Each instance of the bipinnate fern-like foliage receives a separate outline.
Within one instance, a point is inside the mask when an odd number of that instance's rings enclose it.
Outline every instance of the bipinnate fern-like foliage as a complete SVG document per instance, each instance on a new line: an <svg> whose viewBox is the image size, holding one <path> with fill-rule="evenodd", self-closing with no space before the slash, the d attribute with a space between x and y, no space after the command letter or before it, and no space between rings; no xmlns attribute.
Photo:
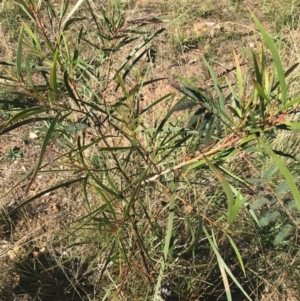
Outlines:
<svg viewBox="0 0 300 301"><path fill-rule="evenodd" d="M255 213L259 222L259 227L267 230L274 246L278 246L287 243L290 236L300 228L300 219L296 204L293 199L290 198L290 191L286 180L278 181L278 170L277 165L273 164L263 172L261 178L253 178L246 180L250 183L258 185L260 187L256 190L258 193L258 197L251 203L250 207ZM299 176L294 176L295 181L299 180Z"/></svg>

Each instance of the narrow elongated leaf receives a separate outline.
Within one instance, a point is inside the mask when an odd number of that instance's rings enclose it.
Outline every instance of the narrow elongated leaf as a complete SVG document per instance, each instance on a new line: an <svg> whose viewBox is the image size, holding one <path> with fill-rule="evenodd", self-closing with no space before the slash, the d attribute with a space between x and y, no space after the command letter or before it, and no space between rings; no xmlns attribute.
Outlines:
<svg viewBox="0 0 300 301"><path fill-rule="evenodd" d="M243 94L244 94L243 81L241 69L238 57L236 52L234 48L232 49L235 61L236 71L238 81L239 93L240 98L242 98Z"/></svg>
<svg viewBox="0 0 300 301"><path fill-rule="evenodd" d="M16 129L22 126L36 122L42 121L53 120L53 117L47 117L43 116L45 117L37 117L23 120L19 122L17 122L12 125L7 127L8 126L1 128L2 124L0 124L0 134L4 134Z"/></svg>
<svg viewBox="0 0 300 301"><path fill-rule="evenodd" d="M279 108L279 111L283 111L289 108L294 106L295 105L299 105L300 103L300 96L299 96L294 99L287 102Z"/></svg>
<svg viewBox="0 0 300 301"><path fill-rule="evenodd" d="M112 214L115 221L116 223L117 219L117 218L115 210L113 205L112 202L102 190L100 186L94 185L94 186L96 190L104 201L105 201L106 204L109 209L109 210Z"/></svg>
<svg viewBox="0 0 300 301"><path fill-rule="evenodd" d="M79 0L75 5L67 16L62 23L61 26L62 27L63 27L65 31L65 28L67 23L76 11L80 6L84 0ZM68 0L67 2L69 2Z"/></svg>
<svg viewBox="0 0 300 301"><path fill-rule="evenodd" d="M118 70L118 74L122 70L131 59L132 58L135 56L138 51L146 45L154 38L163 32L168 28L175 23L181 18L185 15L185 14L186 13L182 14L175 19L169 23L164 27L160 29L153 34L152 34L145 38L143 42L138 45L138 46L134 48L126 58L121 65Z"/></svg>
<svg viewBox="0 0 300 301"><path fill-rule="evenodd" d="M77 106L80 107L78 100L79 101L75 95L73 89L70 84L69 80L70 80L68 73L68 71L66 70L63 77L65 86L68 92L70 97L74 100Z"/></svg>
<svg viewBox="0 0 300 301"><path fill-rule="evenodd" d="M197 245L198 244L201 237L203 233L202 222L202 217L198 217L198 226L197 230L195 234L192 242L188 248L182 252L182 254L186 254L193 250Z"/></svg>
<svg viewBox="0 0 300 301"><path fill-rule="evenodd" d="M262 70L264 62L263 63L264 57L263 49L262 48L261 57L261 66L259 66L258 58L257 57L254 52L252 52L253 62L255 73L255 78L257 82L261 85L263 84L262 81Z"/></svg>
<svg viewBox="0 0 300 301"><path fill-rule="evenodd" d="M228 208L227 211L227 219L228 227L232 224L233 220L232 211L234 202L233 197L233 193L231 188L227 180L217 168L208 160L204 157L206 163L214 173L217 179L219 180L222 187L227 197Z"/></svg>
<svg viewBox="0 0 300 301"><path fill-rule="evenodd" d="M220 256L216 256L217 258L219 268L221 273L221 278L222 276L225 292L227 297L227 301L232 301L232 299L230 287L227 275L225 271L225 267L226 263L224 263L224 262ZM217 250L217 244L215 236L213 230L212 231L212 241L216 248Z"/></svg>
<svg viewBox="0 0 300 301"><path fill-rule="evenodd" d="M27 23L22 20L22 23L26 32L27 32L34 42L34 44L36 48L38 51L42 51L41 48L41 46L39 40L33 32Z"/></svg>
<svg viewBox="0 0 300 301"><path fill-rule="evenodd" d="M278 125L279 128L282 124L283 125L289 128L289 130L299 131L300 129L300 124L299 122L287 121L283 121L285 122L281 122L280 125Z"/></svg>
<svg viewBox="0 0 300 301"><path fill-rule="evenodd" d="M128 204L125 211L124 209L124 213L123 220L125 222L128 217L130 210L132 210L132 206L135 201L136 200L138 195L140 191L141 185L145 179L148 173L149 169L149 168L150 167L146 168L142 175L139 178L135 188L134 191L133 191Z"/></svg>
<svg viewBox="0 0 300 301"><path fill-rule="evenodd" d="M274 60L275 66L279 80L281 92L281 101L283 105L286 103L287 95L287 90L285 78L285 73L282 66L281 61L275 46L271 38L267 33L262 25L254 15L252 13L252 17L258 28L263 36L265 42L267 46L271 52L273 60Z"/></svg>
<svg viewBox="0 0 300 301"><path fill-rule="evenodd" d="M199 103L192 101L187 101L189 102L184 102L174 105L171 110L172 112L176 111L187 110L185 109L190 109L198 105L199 105Z"/></svg>
<svg viewBox="0 0 300 301"><path fill-rule="evenodd" d="M245 277L246 275L245 267L244 265L242 257L235 243L229 235L227 233L228 240L229 238L230 243L234 250L239 261L240 265L241 268L244 274Z"/></svg>
<svg viewBox="0 0 300 301"><path fill-rule="evenodd" d="M49 111L49 108L47 107L33 107L35 108L23 109L23 110L12 117L6 122L4 123L4 127L5 129L8 125L21 119L27 118L27 117L40 114Z"/></svg>
<svg viewBox="0 0 300 301"><path fill-rule="evenodd" d="M22 0L13 0L18 3L19 3L19 4L27 15L28 15L30 19L31 19L34 23L35 19L29 7L28 7L26 2Z"/></svg>
<svg viewBox="0 0 300 301"><path fill-rule="evenodd" d="M50 78L50 85L54 93L54 99L57 100L57 95L58 91L57 86L58 88L57 81L57 64L59 51L59 47L58 46L55 52L52 68Z"/></svg>
<svg viewBox="0 0 300 301"><path fill-rule="evenodd" d="M159 103L162 103L160 102L164 101L174 98L174 94L172 93L168 93L170 94L167 94L158 99L152 103L147 107L144 109L140 111L140 115L141 115Z"/></svg>
<svg viewBox="0 0 300 301"><path fill-rule="evenodd" d="M285 78L287 78L299 65L298 61L297 63L296 63L290 67L286 72L285 70ZM272 88L271 92L275 91L279 85L280 83L279 81L275 83Z"/></svg>
<svg viewBox="0 0 300 301"><path fill-rule="evenodd" d="M206 59L203 57L204 62L205 64L209 70L209 71L214 83L216 91L217 91L219 99L219 107L216 103L216 108L218 113L221 114L221 112L225 112L225 100L224 96L220 87L222 87L221 86L217 77L214 71Z"/></svg>
<svg viewBox="0 0 300 301"><path fill-rule="evenodd" d="M123 197L120 193L113 190L108 187L101 182L93 173L90 168L86 165L85 160L83 156L83 153L80 141L80 137L79 136L77 141L78 149L78 153L80 156L81 162L84 166L89 175L95 182L94 186L97 190L98 192L102 194L102 197L106 196L105 195L101 190L101 189L105 190L109 194L114 196L119 199L123 199ZM107 199L109 203L111 202Z"/></svg>
<svg viewBox="0 0 300 301"><path fill-rule="evenodd" d="M257 90L259 95L269 103L270 103L270 100L264 90L262 86L254 79L253 80L254 84L256 89Z"/></svg>
<svg viewBox="0 0 300 301"><path fill-rule="evenodd" d="M67 31L73 24L79 21L85 20L87 18L85 17L80 17L82 18L76 17L78 18L72 18L67 21L64 26L63 31Z"/></svg>
<svg viewBox="0 0 300 301"><path fill-rule="evenodd" d="M20 32L18 42L17 50L16 65L17 77L20 81L21 78L22 64L22 55L23 37L24 28L22 25Z"/></svg>
<svg viewBox="0 0 300 301"><path fill-rule="evenodd" d="M51 123L44 139L39 156L38 162L37 163L31 180L28 186L27 185L26 193L28 192L33 181L36 176L41 165L44 157L51 138L54 131L55 131L55 127L57 123L60 118L60 111L55 117Z"/></svg>
<svg viewBox="0 0 300 301"><path fill-rule="evenodd" d="M68 187L68 186L84 180L84 178L78 178L76 179L61 183L55 186L49 188L45 190L26 200L16 207L10 211L5 215L0 218L0 221L4 220L9 216L11 216L22 208L26 205L39 198L44 195L63 187Z"/></svg>

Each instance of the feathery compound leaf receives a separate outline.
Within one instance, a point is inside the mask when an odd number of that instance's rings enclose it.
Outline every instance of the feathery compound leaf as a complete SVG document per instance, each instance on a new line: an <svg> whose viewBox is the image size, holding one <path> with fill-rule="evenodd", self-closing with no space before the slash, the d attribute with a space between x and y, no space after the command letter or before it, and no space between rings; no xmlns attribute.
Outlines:
<svg viewBox="0 0 300 301"><path fill-rule="evenodd" d="M272 164L267 170L263 172L262 177L265 179L271 179L274 174L275 176L275 174L278 170L278 168L276 164Z"/></svg>
<svg viewBox="0 0 300 301"><path fill-rule="evenodd" d="M259 219L259 223L261 227L263 227L267 226L272 222L273 222L280 216L280 212L279 211L275 211L273 212L267 212L264 216Z"/></svg>
<svg viewBox="0 0 300 301"><path fill-rule="evenodd" d="M289 188L287 183L288 182L284 181L282 182L277 186L275 191L277 195L278 194L282 194L286 192L287 192L288 188Z"/></svg>
<svg viewBox="0 0 300 301"><path fill-rule="evenodd" d="M280 231L275 237L273 243L274 246L278 246L279 245L288 237L291 232L293 228L294 227L290 224L287 224L283 226Z"/></svg>
<svg viewBox="0 0 300 301"><path fill-rule="evenodd" d="M297 209L297 207L294 201L292 200L289 201L285 204L286 206L289 210L293 210Z"/></svg>
<svg viewBox="0 0 300 301"><path fill-rule="evenodd" d="M76 124L71 124L67 126L65 130L69 133L74 133L82 130L87 128L87 125L83 123L74 123Z"/></svg>
<svg viewBox="0 0 300 301"><path fill-rule="evenodd" d="M263 197L261 198L260 198L252 203L250 206L251 209L254 210L255 210L262 207L263 206L269 203L268 199L267 199Z"/></svg>
<svg viewBox="0 0 300 301"><path fill-rule="evenodd" d="M297 206L299 211L300 211L300 194L297 187L293 177L291 173L279 156L276 155L270 147L270 146L265 143L260 137L259 141L262 146L273 160L274 162L285 178L292 193L295 202Z"/></svg>

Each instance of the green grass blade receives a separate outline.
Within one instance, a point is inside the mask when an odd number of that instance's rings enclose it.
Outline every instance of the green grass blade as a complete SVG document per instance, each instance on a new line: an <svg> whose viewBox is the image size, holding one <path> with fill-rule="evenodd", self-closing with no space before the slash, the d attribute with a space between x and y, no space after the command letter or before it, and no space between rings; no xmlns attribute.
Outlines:
<svg viewBox="0 0 300 301"><path fill-rule="evenodd" d="M246 273L245 268L242 257L235 243L229 235L227 233L227 236L231 245L235 252L240 264L240 266L243 272L245 277L246 277Z"/></svg>
<svg viewBox="0 0 300 301"><path fill-rule="evenodd" d="M153 301L157 301L158 295L160 289L164 271L166 264L169 251L170 244L173 230L174 213L175 201L175 186L173 182L171 186L171 191L172 193L169 202L169 212L167 228L164 247L163 256L161 259L161 263L159 273L156 284L155 289L155 293L153 299Z"/></svg>
<svg viewBox="0 0 300 301"><path fill-rule="evenodd" d="M280 112L285 110L295 105L299 105L300 103L300 96L299 96L295 98L294 99L287 102L279 108L279 110Z"/></svg>
<svg viewBox="0 0 300 301"><path fill-rule="evenodd" d="M264 57L263 49L262 48L261 59L261 66L259 66L259 63L257 57L254 52L252 52L253 64L254 65L255 77L256 81L261 85L263 84L262 79L262 70L264 62L263 63Z"/></svg>
<svg viewBox="0 0 300 301"><path fill-rule="evenodd" d="M227 301L232 301L232 297L229 283L228 278L225 271L225 267L227 267L226 263L223 261L222 257L217 255L216 257L217 257L218 264L223 282L225 291L227 297ZM218 250L215 234L214 236L213 228L212 230L212 241L217 251L217 248Z"/></svg>
<svg viewBox="0 0 300 301"><path fill-rule="evenodd" d="M109 210L112 214L115 221L116 222L117 222L117 218L116 213L114 209L114 206L112 205L112 201L111 201L98 185L93 185L96 190L102 198L109 209Z"/></svg>
<svg viewBox="0 0 300 301"><path fill-rule="evenodd" d="M102 183L101 182L93 173L91 169L86 165L84 156L83 155L83 148L81 145L80 141L80 137L78 137L77 143L78 147L78 151L77 154L79 154L81 163L83 164L85 169L88 173L90 177L95 181L94 187L98 190L96 191L101 192L102 196L104 196L104 194L101 189L105 190L109 195L112 195L119 199L123 198L123 197L117 190L117 192L111 189Z"/></svg>
<svg viewBox="0 0 300 301"><path fill-rule="evenodd" d="M195 248L199 242L200 239L203 233L202 222L202 217L198 217L198 227L196 232L193 238L193 240L189 247L180 254L187 254Z"/></svg>
<svg viewBox="0 0 300 301"><path fill-rule="evenodd" d="M219 266L221 271L224 269L237 286L242 292L246 298L250 301L252 301L252 300L248 294L245 291L242 286L235 277L232 273L230 269L226 264L220 254L215 243L214 242L204 226L203 225L203 230L209 242L209 243L213 250L217 258ZM227 289L231 289L225 287L226 292L227 294Z"/></svg>

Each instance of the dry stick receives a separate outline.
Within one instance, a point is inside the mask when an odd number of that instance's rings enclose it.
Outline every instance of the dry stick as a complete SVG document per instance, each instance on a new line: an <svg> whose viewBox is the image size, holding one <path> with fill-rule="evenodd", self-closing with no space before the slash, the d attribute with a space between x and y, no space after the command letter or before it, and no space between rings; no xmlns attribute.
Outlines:
<svg viewBox="0 0 300 301"><path fill-rule="evenodd" d="M173 172L185 166L198 161L204 158L205 157L212 155L216 153L220 150L225 148L229 146L231 146L242 138L241 136L236 136L229 141L221 144L212 149L209 148L211 147L205 148L209 150L206 151L205 149L198 155L187 161L182 162L175 166L167 169L145 180L141 183L141 185L145 185L147 183L153 182L157 180L160 176ZM227 140L231 138L229 136Z"/></svg>
<svg viewBox="0 0 300 301"><path fill-rule="evenodd" d="M146 261L145 255L141 245L139 241L137 225L136 226L136 221L132 220L133 231L134 239L135 237L135 242L139 252L138 253L142 267L143 272L150 282L153 283L154 281L154 280L149 272L149 270Z"/></svg>
<svg viewBox="0 0 300 301"><path fill-rule="evenodd" d="M191 210L195 213L200 216L210 224L215 226L216 227L220 228L220 226L214 221L209 218L204 214L199 211L199 209L190 204L190 203L178 195L176 193L176 199L180 200L186 207L191 208ZM168 198L171 194L168 187L163 184L159 181L156 181L158 185L159 185L164 189L164 193L165 193Z"/></svg>

